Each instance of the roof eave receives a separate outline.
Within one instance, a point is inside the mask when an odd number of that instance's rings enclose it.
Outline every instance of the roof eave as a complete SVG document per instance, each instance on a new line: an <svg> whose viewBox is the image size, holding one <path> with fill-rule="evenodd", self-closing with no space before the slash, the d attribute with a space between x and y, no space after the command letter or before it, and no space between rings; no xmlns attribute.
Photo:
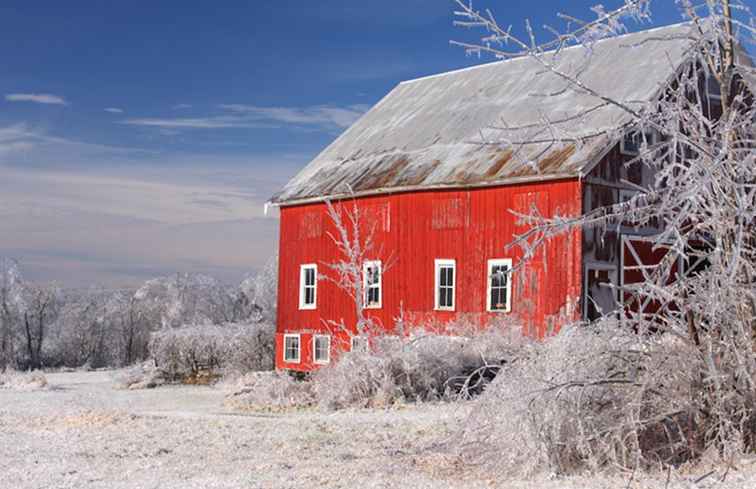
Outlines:
<svg viewBox="0 0 756 489"><path fill-rule="evenodd" d="M454 183L444 184L391 187L344 193L277 201L275 198L270 201L269 205L280 208L324 202L328 200L341 200L382 195L439 190L451 190L476 189L505 186L529 183L537 183L549 181L579 179L580 175L576 173L555 173L555 174L514 177L494 181L469 184L462 184Z"/></svg>

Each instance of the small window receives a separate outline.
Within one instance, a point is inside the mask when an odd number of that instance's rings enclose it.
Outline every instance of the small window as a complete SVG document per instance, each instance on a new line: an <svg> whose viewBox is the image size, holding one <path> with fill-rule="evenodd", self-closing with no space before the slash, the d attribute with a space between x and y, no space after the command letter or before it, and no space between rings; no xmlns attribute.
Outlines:
<svg viewBox="0 0 756 489"><path fill-rule="evenodd" d="M510 312L511 308L511 279L512 259L497 259L488 261L487 286L487 310L491 312Z"/></svg>
<svg viewBox="0 0 756 489"><path fill-rule="evenodd" d="M313 338L313 355L314 363L319 364L326 364L330 363L330 348L331 340L330 336L324 335L315 335Z"/></svg>
<svg viewBox="0 0 756 489"><path fill-rule="evenodd" d="M350 350L353 352L368 353L368 341L366 337L362 336L352 336L351 339Z"/></svg>
<svg viewBox="0 0 756 489"><path fill-rule="evenodd" d="M656 143L655 131L646 131L644 134L639 131L630 131L625 134L620 144L620 153L629 156L635 156L639 155L644 141L650 146Z"/></svg>
<svg viewBox="0 0 756 489"><path fill-rule="evenodd" d="M377 309L382 307L382 277L381 262L379 261L364 262L363 269L364 299L364 307Z"/></svg>
<svg viewBox="0 0 756 489"><path fill-rule="evenodd" d="M317 308L317 265L311 264L306 265L302 265L300 269L300 285L299 308L302 310L313 310Z"/></svg>
<svg viewBox="0 0 756 489"><path fill-rule="evenodd" d="M284 361L291 363L300 363L301 340L299 334L285 334L284 337Z"/></svg>
<svg viewBox="0 0 756 489"><path fill-rule="evenodd" d="M455 307L456 260L449 260L437 259L435 262L435 310L441 310L454 311Z"/></svg>

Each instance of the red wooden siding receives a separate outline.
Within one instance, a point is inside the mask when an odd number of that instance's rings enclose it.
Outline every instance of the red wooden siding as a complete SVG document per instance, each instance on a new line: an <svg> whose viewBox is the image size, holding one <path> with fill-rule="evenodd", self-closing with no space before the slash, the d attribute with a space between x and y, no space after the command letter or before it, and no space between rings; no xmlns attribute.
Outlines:
<svg viewBox="0 0 756 489"><path fill-rule="evenodd" d="M533 204L545 215L578 215L581 209L581 183L575 179L550 182L465 190L437 190L360 198L357 205L377 219L377 249L383 249L382 255L368 258L386 260L392 255L396 263L383 274L382 309L369 311L390 333L401 309L413 324L418 322L443 324L457 318L466 318L481 324L504 313L486 313L487 259L511 258L516 266L522 254L519 248L505 249L515 235L526 229L509 210L528 212ZM354 305L347 295L325 280L318 281L317 310L299 310L299 284L300 264L317 263L319 274L328 273L325 264L340 260L338 252L327 234L333 227L323 203L281 208L277 349L276 367L303 370L312 370L312 333L332 334L332 362L339 350L348 349L348 334L329 331L322 320L343 320L351 329L355 322ZM577 303L580 295L581 263L581 231L576 230L550 241L531 263L513 273L512 312L505 315L519 320L535 334L541 337L568 318L577 318ZM456 259L456 310L452 312L434 311L434 259ZM291 364L283 362L283 337L285 333L302 333L301 363Z"/></svg>

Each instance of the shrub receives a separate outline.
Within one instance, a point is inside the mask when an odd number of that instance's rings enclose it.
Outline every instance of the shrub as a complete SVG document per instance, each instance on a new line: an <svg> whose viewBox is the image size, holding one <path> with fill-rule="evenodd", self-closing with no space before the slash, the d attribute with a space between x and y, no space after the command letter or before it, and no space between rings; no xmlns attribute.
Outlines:
<svg viewBox="0 0 756 489"><path fill-rule="evenodd" d="M161 372L155 367L153 362L145 362L144 364L131 367L116 374L114 378L116 388L121 389L135 390L142 389L149 389L157 387L165 383L165 379Z"/></svg>
<svg viewBox="0 0 756 489"><path fill-rule="evenodd" d="M537 472L560 473L611 468L643 468L658 464L677 464L691 459L705 448L713 426L700 417L702 390L707 388L700 375L703 367L687 343L668 335L639 335L615 320L605 320L593 326L569 326L553 338L524 345L516 360L505 366L499 376L477 400L473 413L459 434L457 449L465 462L476 464L499 476L526 476ZM706 409L719 410L718 421L733 428L734 435L720 450L739 450L740 434L754 421L752 405L749 414L739 410L726 411L712 405Z"/></svg>
<svg viewBox="0 0 756 489"><path fill-rule="evenodd" d="M453 336L436 334L421 330L408 337L390 336L375 337L370 352L351 352L340 355L339 360L311 374L306 381L297 383L285 376L242 379L233 397L238 406L248 401L257 406L269 404L279 408L290 399L292 407L298 404L315 404L324 409L338 409L350 407L382 407L404 402L424 402L450 399L460 395L468 397L472 391L480 390L487 381L485 375L477 375L479 382L465 383L471 374L482 370L495 371L513 355L522 339L519 329L503 325L495 326L482 330L459 325L451 329L459 334ZM289 395L296 389L307 390L306 403L300 395Z"/></svg>
<svg viewBox="0 0 756 489"><path fill-rule="evenodd" d="M235 408L245 410L259 410L274 411L308 407L314 404L315 400L312 390L312 385L309 381L298 380L286 372L271 371L269 372L252 372L239 377L230 387L230 392L226 399L228 405Z"/></svg>
<svg viewBox="0 0 756 489"><path fill-rule="evenodd" d="M274 329L271 325L263 324L246 325L228 324L220 326L211 325L199 326L191 326L173 329L165 329L153 334L150 343L150 354L158 370L169 380L195 378L202 372L209 372L215 375L225 371L246 372L256 370L269 370L273 367L274 343Z"/></svg>
<svg viewBox="0 0 756 489"><path fill-rule="evenodd" d="M42 373L37 371L29 372L20 372L10 370L0 374L0 389L4 389L18 391L33 391L44 390L49 387L47 379Z"/></svg>

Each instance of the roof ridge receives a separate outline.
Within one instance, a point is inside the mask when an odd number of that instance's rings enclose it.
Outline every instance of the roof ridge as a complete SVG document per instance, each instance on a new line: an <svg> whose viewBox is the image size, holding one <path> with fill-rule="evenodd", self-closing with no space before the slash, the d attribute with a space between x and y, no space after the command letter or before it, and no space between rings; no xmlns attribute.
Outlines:
<svg viewBox="0 0 756 489"><path fill-rule="evenodd" d="M471 66L423 76L415 78L404 80L398 83L398 85L403 85L434 78L439 77L456 74L506 63L531 58L527 55L523 55L506 59L487 62ZM630 32L598 40L596 44L611 40L616 40L630 36L645 33L649 33L665 29L683 26L692 22L684 21L678 23L655 27L645 30ZM563 51L582 47L581 43L563 48L560 50ZM555 50L546 51L542 54L548 54L557 51Z"/></svg>

